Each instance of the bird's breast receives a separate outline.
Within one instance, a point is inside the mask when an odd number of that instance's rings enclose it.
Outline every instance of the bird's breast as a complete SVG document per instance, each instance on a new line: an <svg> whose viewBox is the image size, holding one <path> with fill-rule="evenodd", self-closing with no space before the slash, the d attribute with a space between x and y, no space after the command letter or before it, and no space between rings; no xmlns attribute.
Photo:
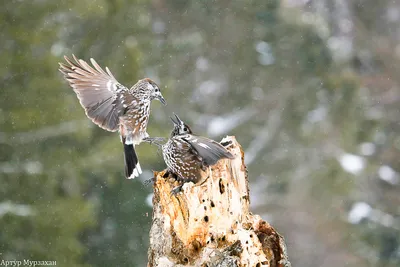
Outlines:
<svg viewBox="0 0 400 267"><path fill-rule="evenodd" d="M133 144L139 144L143 138L148 137L147 128L150 110L149 105L143 104L145 105L128 106L124 115L120 117L120 122L122 130L121 129L121 134L123 134L128 138L126 139L131 139Z"/></svg>
<svg viewBox="0 0 400 267"><path fill-rule="evenodd" d="M177 138L172 138L162 147L164 160L168 167L170 169L182 179L190 181L194 181L198 180L201 171L200 166L201 163L195 155L191 152L190 148L186 142Z"/></svg>

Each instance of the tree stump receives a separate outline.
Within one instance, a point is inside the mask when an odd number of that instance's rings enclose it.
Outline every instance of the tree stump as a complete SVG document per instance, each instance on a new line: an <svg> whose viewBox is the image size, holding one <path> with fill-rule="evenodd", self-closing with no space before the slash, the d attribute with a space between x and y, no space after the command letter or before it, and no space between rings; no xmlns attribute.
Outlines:
<svg viewBox="0 0 400 267"><path fill-rule="evenodd" d="M232 160L226 159L220 161L205 172L203 181L196 184L186 183L178 195L171 195L171 190L179 184L171 177L164 177L165 171L154 173L156 179L154 184L153 211L152 226L150 232L150 246L148 254L148 267L191 266L212 267L233 266L262 267L260 266L277 267L291 266L286 253L286 248L283 238L267 222L262 220L259 215L253 215L249 210L250 203L247 171L244 162L244 153L240 145L234 137L225 137L221 143L228 144L228 149L236 158Z"/></svg>

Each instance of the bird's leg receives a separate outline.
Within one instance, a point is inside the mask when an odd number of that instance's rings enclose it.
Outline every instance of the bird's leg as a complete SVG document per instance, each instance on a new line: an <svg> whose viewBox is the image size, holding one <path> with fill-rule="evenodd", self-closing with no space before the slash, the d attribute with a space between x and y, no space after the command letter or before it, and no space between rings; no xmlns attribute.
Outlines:
<svg viewBox="0 0 400 267"><path fill-rule="evenodd" d="M143 141L151 143L156 142L161 142L165 141L166 138L162 137L145 137L143 140Z"/></svg>
<svg viewBox="0 0 400 267"><path fill-rule="evenodd" d="M159 142L165 142L165 138L163 137L146 137L141 140L145 142L146 142L152 145L154 144L159 147L163 145Z"/></svg>
<svg viewBox="0 0 400 267"><path fill-rule="evenodd" d="M205 172L209 166L203 161L201 163L200 169Z"/></svg>
<svg viewBox="0 0 400 267"><path fill-rule="evenodd" d="M184 184L184 182L182 183L181 184L174 188L170 191L171 196L175 196L182 191L182 188Z"/></svg>
<svg viewBox="0 0 400 267"><path fill-rule="evenodd" d="M192 179L188 180L180 177L176 177L176 179L179 183L180 181L180 185L179 185L171 190L170 194L173 196L175 196L182 191L182 189L185 183L187 183L191 182L195 184L197 184L198 180L194 179Z"/></svg>
<svg viewBox="0 0 400 267"><path fill-rule="evenodd" d="M179 182L180 184L176 187L171 190L171 193L170 191L171 196L175 196L182 191L182 189L183 185L188 181L184 181L186 180L182 178L175 174L171 172L169 173L172 174L174 176L175 180Z"/></svg>

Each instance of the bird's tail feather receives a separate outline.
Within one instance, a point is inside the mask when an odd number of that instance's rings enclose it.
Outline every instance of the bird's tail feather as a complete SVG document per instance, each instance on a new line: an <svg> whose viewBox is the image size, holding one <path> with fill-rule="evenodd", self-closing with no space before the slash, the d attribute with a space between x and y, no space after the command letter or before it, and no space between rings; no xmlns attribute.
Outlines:
<svg viewBox="0 0 400 267"><path fill-rule="evenodd" d="M124 149L125 169L125 174L127 179L134 179L134 178L139 176L142 172L140 164L133 144L125 144L125 140L123 140Z"/></svg>

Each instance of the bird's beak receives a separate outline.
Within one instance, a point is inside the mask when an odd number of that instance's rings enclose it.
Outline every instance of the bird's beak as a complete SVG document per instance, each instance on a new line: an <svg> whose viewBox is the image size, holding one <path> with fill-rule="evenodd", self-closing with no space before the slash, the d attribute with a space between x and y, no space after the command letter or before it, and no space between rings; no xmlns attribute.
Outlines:
<svg viewBox="0 0 400 267"><path fill-rule="evenodd" d="M165 100L161 94L157 96L157 98L163 105L167 105L167 104Z"/></svg>
<svg viewBox="0 0 400 267"><path fill-rule="evenodd" d="M178 125L176 121L171 117L170 118L174 125Z"/></svg>
<svg viewBox="0 0 400 267"><path fill-rule="evenodd" d="M175 116L175 120L173 117L170 117L172 121L174 124L175 125L179 125L183 123L178 116L174 113L172 114Z"/></svg>
<svg viewBox="0 0 400 267"><path fill-rule="evenodd" d="M174 113L173 113L176 119L176 121L178 125L183 124L183 121Z"/></svg>

